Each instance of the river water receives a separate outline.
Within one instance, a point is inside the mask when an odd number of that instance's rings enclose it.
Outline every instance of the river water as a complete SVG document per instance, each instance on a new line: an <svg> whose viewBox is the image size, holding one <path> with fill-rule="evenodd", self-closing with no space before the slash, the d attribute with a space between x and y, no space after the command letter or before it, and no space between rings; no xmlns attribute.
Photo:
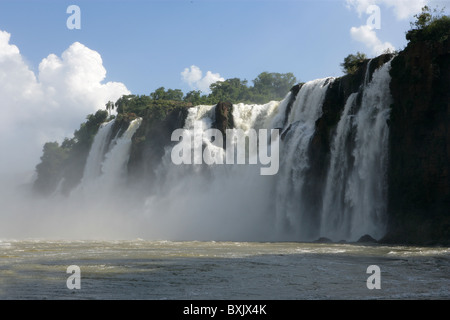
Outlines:
<svg viewBox="0 0 450 320"><path fill-rule="evenodd" d="M283 242L246 242L150 241L138 239L123 241L94 241L4 240L0 241L0 299L115 299L188 300L205 299L282 300L327 299L450 299L450 248L345 244L330 244ZM80 268L79 281L80 289L68 289L67 279L73 275L67 272L67 268L73 264ZM373 275L366 270L371 264L380 268L378 281L380 289L368 289L367 279Z"/></svg>

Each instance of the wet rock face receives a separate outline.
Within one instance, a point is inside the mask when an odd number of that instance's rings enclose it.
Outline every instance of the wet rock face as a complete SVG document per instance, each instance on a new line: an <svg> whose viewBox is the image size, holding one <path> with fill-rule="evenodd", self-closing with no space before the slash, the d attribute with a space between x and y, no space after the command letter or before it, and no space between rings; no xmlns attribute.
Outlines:
<svg viewBox="0 0 450 320"><path fill-rule="evenodd" d="M390 149L388 207L390 221L386 241L429 244L450 243L450 79L450 40L442 42L420 42L412 43L393 60L391 72L391 92L393 99L390 120Z"/></svg>
<svg viewBox="0 0 450 320"><path fill-rule="evenodd" d="M223 136L223 147L225 147L226 142L226 129L229 129L234 128L234 123L232 113L233 109L233 105L229 102L220 102L216 105L215 110L215 121L212 125L212 129L213 128L220 130Z"/></svg>
<svg viewBox="0 0 450 320"><path fill-rule="evenodd" d="M213 125L213 127L221 131L223 135L226 133L226 129L234 127L233 118L232 114L233 106L230 102L220 102L216 105L215 110L215 121Z"/></svg>
<svg viewBox="0 0 450 320"><path fill-rule="evenodd" d="M172 132L176 129L184 127L184 123L188 113L188 106L168 107L163 115L149 112L143 117L142 123L132 140L132 145L128 167L129 175L133 178L146 180L150 181L165 152L165 148L173 143L171 139Z"/></svg>

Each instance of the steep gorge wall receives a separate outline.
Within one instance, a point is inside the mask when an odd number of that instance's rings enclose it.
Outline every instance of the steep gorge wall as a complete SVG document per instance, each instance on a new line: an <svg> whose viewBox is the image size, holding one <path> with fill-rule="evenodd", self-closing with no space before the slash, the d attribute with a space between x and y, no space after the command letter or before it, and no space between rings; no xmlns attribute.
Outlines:
<svg viewBox="0 0 450 320"><path fill-rule="evenodd" d="M450 244L450 39L440 42L423 41L412 43L393 60L391 72L391 92L393 99L390 122L390 149L388 207L389 217L389 229L384 241L389 242L396 242L430 244Z"/></svg>
<svg viewBox="0 0 450 320"><path fill-rule="evenodd" d="M440 43L417 43L411 44L394 58L392 54L386 54L364 62L356 72L336 79L329 86L322 107L322 114L316 122L316 128L309 147L310 166L308 169L306 182L303 187L305 207L309 208L316 220L316 225L320 224L320 213L330 158L331 143L347 100L352 93L358 93L357 100L362 98L361 89L364 83L370 79L374 71L391 59L391 93L393 100L389 122L389 149L387 213L388 217L387 234L380 242L422 244L450 243L450 131L449 100L450 66L449 41ZM172 109L163 117L159 118L152 114L144 115L142 124L134 138L129 164L129 174L144 181L151 178L164 153L165 147L171 145L170 136L173 130L183 127L188 108L186 106ZM233 126L232 111L233 107L230 103L222 102L216 106L214 127L222 131ZM287 115L302 85L298 85L291 89L291 100L286 110ZM366 76L367 66L369 67L368 80ZM352 110L350 114L356 114L357 110Z"/></svg>
<svg viewBox="0 0 450 320"><path fill-rule="evenodd" d="M333 140L347 101L352 94L356 94L356 102L347 115L355 116L361 106L364 85L369 82L376 69L391 60L390 89L392 100L389 121L389 159L387 175L387 233L381 241L385 243L428 244L450 244L450 53L450 40L440 41L418 41L409 44L407 48L395 56L387 54L363 62L355 73L329 81L321 109L321 114L315 122L314 133L308 146L309 165L303 178L301 192L302 210L307 209L309 224L316 230L320 229L322 208L329 169ZM142 122L133 137L128 164L128 178L130 184L151 188L157 170L168 147L174 144L171 140L171 134L176 129L184 127L191 104L165 101L142 110ZM61 191L68 193L81 179L88 149L83 152L76 153L76 158L71 158L65 170L66 180ZM214 109L212 127L223 131L234 127L232 103L220 102ZM281 139L292 133L290 125L286 121L303 84L292 87L284 113L284 122L281 128ZM130 123L138 115L124 112L117 117L108 143L125 131ZM355 136L353 132L346 138L349 166L353 165L354 158L352 153ZM305 217L304 213L296 212L300 216ZM294 197L293 201L301 201Z"/></svg>

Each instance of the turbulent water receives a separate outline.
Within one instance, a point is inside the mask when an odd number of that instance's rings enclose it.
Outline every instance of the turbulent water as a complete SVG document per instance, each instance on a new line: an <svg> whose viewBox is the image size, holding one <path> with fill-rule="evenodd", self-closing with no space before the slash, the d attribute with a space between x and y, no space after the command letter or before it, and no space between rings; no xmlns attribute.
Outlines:
<svg viewBox="0 0 450 320"><path fill-rule="evenodd" d="M390 246L367 246L352 244L321 244L282 242L274 243L242 242L183 242L135 240L125 241L54 241L32 240L10 241L0 241L0 299L7 299L242 299L294 300L305 299L450 299L450 252L448 248L433 248ZM71 274L65 273L70 265L77 265L80 269L80 289L68 289L66 282ZM371 274L366 271L371 264L380 267L380 289L368 289L367 280Z"/></svg>
<svg viewBox="0 0 450 320"><path fill-rule="evenodd" d="M351 110L357 108L356 102L357 94L350 94L339 122L331 149L330 167L325 188L322 215L321 234L337 241L341 239L349 239L355 241L363 234L368 234L378 239L384 235L384 231L386 216L386 172L388 156L388 126L386 121L389 117L391 98L389 91L389 77L390 61L375 71L371 82L365 81L362 88L362 101L357 112L352 114ZM367 67L366 76L367 80L370 66L370 61ZM352 143L348 142L353 133L354 137Z"/></svg>
<svg viewBox="0 0 450 320"><path fill-rule="evenodd" d="M209 147L219 159L227 156L225 150L215 145L207 134L215 122L215 106L198 106L189 108L184 127L190 134L192 141L189 151L192 155L192 164L175 164L171 155L178 144L168 145L159 165L149 168L155 174L147 177L142 173L145 186L135 183L127 173L133 134L141 126L142 118L133 120L124 133L113 137L114 120L101 126L94 140L84 168L84 174L79 185L67 196L56 192L51 199L19 200L16 192L5 196L5 210L0 219L0 236L16 239L22 237L88 239L131 239L135 238L177 240L254 241L313 241L323 236L334 241L356 241L362 236L368 234L378 240L384 235L386 226L386 172L388 153L387 145L389 133L387 124L391 99L389 89L390 61L370 74L370 62L367 67L365 79L359 90L349 96L330 139L329 158L322 160L320 177L311 173L311 142L316 132L316 123L323 115L322 107L329 88L338 79L332 78L317 79L303 84L295 96L290 91L282 101L273 101L263 105L241 103L233 105L232 114L235 132L239 130L247 134L261 130L280 129L280 134L277 172L272 175L261 175L261 170L267 166L260 160L264 136L258 136L258 148L246 145L246 163L204 164L202 148ZM315 183L323 186L312 194L308 188ZM271 153L273 141L268 139L267 154Z"/></svg>
<svg viewBox="0 0 450 320"><path fill-rule="evenodd" d="M0 221L0 268L0 298L13 299L328 299L450 299L450 252L448 248L429 248L354 244L357 239L367 233L378 240L384 235L386 226L386 175L389 108L391 101L389 86L389 61L370 75L368 63L365 80L358 92L350 94L330 138L329 155L322 167L322 189L312 198L308 189L315 178L311 173L311 145L327 92L337 79L325 78L304 83L296 95L290 91L283 100L260 105L234 104L232 114L235 129L247 134L260 129L280 129L279 170L275 175L261 175L262 161L258 162L259 150L249 145L245 150L247 162L243 164L204 164L201 149L209 146L217 157L226 157L225 151L205 135L215 122L215 106L197 106L189 109L184 128L193 138L191 148L193 164L175 164L171 159L172 146L167 147L160 164L152 169L154 174L145 185L135 184L127 174L133 135L140 126L143 119L135 119L122 134L112 137L114 121L101 125L86 162L80 184L67 196L56 191L50 198L28 197L12 188L4 188ZM66 268L75 264L81 268L81 290L68 290ZM375 264L381 268L381 289L367 289L367 267ZM335 244L313 243L320 237L330 238ZM272 140L268 140L267 151L277 150ZM259 137L258 146L264 145L264 136ZM11 240L7 239L47 239L43 240Z"/></svg>

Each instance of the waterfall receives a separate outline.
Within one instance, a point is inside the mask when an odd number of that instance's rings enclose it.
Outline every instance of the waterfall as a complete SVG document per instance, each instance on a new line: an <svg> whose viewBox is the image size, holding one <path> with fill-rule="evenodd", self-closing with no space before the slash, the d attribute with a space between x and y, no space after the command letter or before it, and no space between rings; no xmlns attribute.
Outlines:
<svg viewBox="0 0 450 320"><path fill-rule="evenodd" d="M131 121L127 129L120 138L118 138L115 144L108 153L106 153L104 161L102 165L102 176L106 184L115 186L113 185L120 180L126 176L126 171L129 158L129 153L131 148L132 138L134 134L141 124L143 118L137 118Z"/></svg>
<svg viewBox="0 0 450 320"><path fill-rule="evenodd" d="M349 147L347 143L351 133L352 121L354 116L349 112L354 108L358 94L354 93L348 97L340 119L338 123L335 136L331 146L330 167L327 175L323 198L323 204L321 220L321 234L330 236L330 234L340 234L341 237L348 232L349 220L349 216L343 216L350 213L346 210L345 195L350 167L351 166L349 153Z"/></svg>
<svg viewBox="0 0 450 320"><path fill-rule="evenodd" d="M120 183L126 178L126 170L129 158L132 137L142 122L142 118L135 118L129 125L127 129L122 135L111 142L111 136L114 120L101 125L98 132L95 137L85 165L84 173L80 185L71 193L80 194L87 196L103 194L106 195L108 191L117 188Z"/></svg>
<svg viewBox="0 0 450 320"><path fill-rule="evenodd" d="M133 188L133 184L127 184L127 166L134 134L141 124L142 118L134 119L123 134L111 139L113 122L102 124L95 138L87 160L83 178L77 190L97 204L99 196L114 197L114 209L119 204L139 221L151 238L210 240L274 241L279 240L311 241L323 236L336 241L343 240L354 241L366 233L378 239L384 235L386 214L386 178L389 130L387 124L391 101L389 89L390 62L375 70L370 77L370 61L359 91L349 94L336 125L330 129L330 151L321 161L320 174L312 164L310 154L316 146L311 144L316 133L316 125L323 115L322 107L329 91L339 89L331 86L336 82L335 78L316 79L302 85L294 98L290 91L282 101L274 101L264 104L234 104L231 114L235 126L228 133L243 132L247 134L256 130L277 128L283 132L279 152L279 169L275 175L265 176L260 174L261 165L256 165L262 140L257 141L259 149L246 145L246 163L228 163L226 152L231 144L214 144L216 138L208 135L216 120L215 105L202 105L189 108L184 123L185 135L165 146L165 152L153 173L150 189ZM221 162L205 164L204 152L208 147ZM188 157L179 163L172 159L174 147ZM187 149L179 147L189 142ZM231 147L238 146L233 139ZM104 202L111 198L103 198Z"/></svg>
<svg viewBox="0 0 450 320"><path fill-rule="evenodd" d="M366 80L362 88L361 104L355 115L350 112L355 108L357 93L351 94L348 99L340 119L332 145L330 165L324 192L321 220L321 235L336 240L356 240L364 234L369 234L375 238L380 238L384 233L386 214L386 181L388 146L388 129L387 122L389 115L391 100L389 88L390 78L390 61L374 72L370 83ZM364 78L368 79L370 62Z"/></svg>
<svg viewBox="0 0 450 320"><path fill-rule="evenodd" d="M101 165L103 161L105 153L107 150L112 130L115 120L111 120L111 121L101 124L99 129L97 133L94 138L90 151L87 158L82 179L81 184L84 184L97 178L101 173Z"/></svg>
<svg viewBox="0 0 450 320"><path fill-rule="evenodd" d="M280 164L280 170L276 184L275 204L276 226L278 233L285 235L289 233L295 238L300 237L304 239L310 238L312 229L313 222L305 202L303 187L305 182L307 169L309 168L308 147L315 130L315 123L322 113L322 106L329 84L335 79L331 78L325 78L308 82L303 85L297 95L294 103L288 116L287 123L288 131L284 139L280 152L281 163Z"/></svg>
<svg viewBox="0 0 450 320"><path fill-rule="evenodd" d="M232 239L253 240L275 239L272 230L271 207L267 205L271 195L274 176L261 176L259 165L248 164L251 155L251 148L247 149L247 164L237 164L209 165L201 164L201 154L197 150L211 145L211 141L203 134L211 128L215 120L215 106L197 106L189 109L184 128L189 131L193 142L191 146L192 164L175 165L171 160L172 147L168 147L160 165L156 170L158 191L148 196L145 202L145 212L150 222L151 234L159 236L180 239L194 239L198 240L209 239L228 240ZM251 104L234 104L232 113L235 130L240 129L247 133L250 129L268 129L280 103L273 101L263 105ZM225 158L224 149L216 147L221 156Z"/></svg>

